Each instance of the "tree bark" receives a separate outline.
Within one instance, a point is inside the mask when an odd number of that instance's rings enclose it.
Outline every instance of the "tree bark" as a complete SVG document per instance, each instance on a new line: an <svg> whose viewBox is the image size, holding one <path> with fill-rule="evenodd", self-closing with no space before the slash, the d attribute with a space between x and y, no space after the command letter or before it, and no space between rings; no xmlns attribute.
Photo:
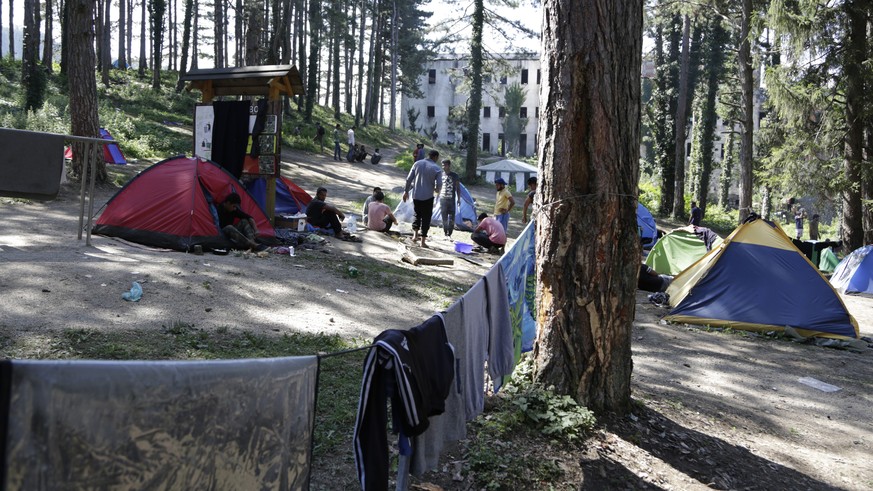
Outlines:
<svg viewBox="0 0 873 491"><path fill-rule="evenodd" d="M321 45L320 35L321 23L321 11L319 2L316 0L310 0L309 10L310 44L307 72L307 87L305 99L305 108L304 119L308 122L312 122L312 115L317 95L317 85L319 65L319 57Z"/></svg>
<svg viewBox="0 0 873 491"><path fill-rule="evenodd" d="M14 0L9 0L8 9L9 7L9 15L8 13L9 22L8 26L9 30L9 39L8 50L9 58L15 60L14 30Z"/></svg>
<svg viewBox="0 0 873 491"><path fill-rule="evenodd" d="M359 127L363 115L362 108L363 81L364 77L364 66L363 62L366 19L367 18L365 5L367 0L360 0L361 9L360 16L361 21L359 26L358 61L357 89L356 96L355 125Z"/></svg>
<svg viewBox="0 0 873 491"><path fill-rule="evenodd" d="M246 66L256 66L260 64L259 41L262 31L262 17L260 9L260 3L256 1L252 1L247 4L248 25L246 31L246 39L245 62Z"/></svg>
<svg viewBox="0 0 873 491"><path fill-rule="evenodd" d="M145 78L145 72L148 67L146 45L146 26L147 22L146 5L147 0L142 0L141 11L140 48L140 54L138 74L140 78Z"/></svg>
<svg viewBox="0 0 873 491"><path fill-rule="evenodd" d="M597 412L610 411L621 413L630 409L630 386L632 366L630 341L640 249L635 216L638 190L640 79L642 40L642 0L548 0L544 1L543 49L542 123L539 127L541 182L535 200L542 211L537 218L537 250L538 318L542 321L535 347L536 379Z"/></svg>
<svg viewBox="0 0 873 491"><path fill-rule="evenodd" d="M185 5L182 46L181 55L181 60L179 70L179 77L176 86L176 92L179 93L185 85L182 79L187 70L188 57L190 42L193 13L193 0L185 0Z"/></svg>
<svg viewBox="0 0 873 491"><path fill-rule="evenodd" d="M392 5L391 38L391 73L390 96L390 118L388 127L393 132L396 128L396 99L397 93L396 89L397 85L398 45L398 19L397 0L393 0Z"/></svg>
<svg viewBox="0 0 873 491"><path fill-rule="evenodd" d="M480 113L482 102L482 65L483 53L482 40L484 20L484 0L474 0L474 4L472 24L471 53L470 63L471 79L470 95L466 109L467 115L467 143L464 178L465 182L472 183L476 180L476 169L478 165L480 117Z"/></svg>
<svg viewBox="0 0 873 491"><path fill-rule="evenodd" d="M68 69L71 133L75 135L95 138L99 137L99 120L97 106L97 91L94 73L96 66L96 56L94 50L95 39L93 18L95 2L91 0L67 0L69 12L68 36L70 65ZM82 145L78 144L74 154L72 167L75 174L81 176L84 153ZM106 168L102 158L97 158L96 180L104 183L107 179Z"/></svg>
<svg viewBox="0 0 873 491"><path fill-rule="evenodd" d="M846 82L846 132L844 152L844 175L848 186L842 193L842 239L846 248L852 251L864 245L864 237L862 217L861 185L862 179L864 127L864 87L863 64L866 57L866 33L867 23L864 9L866 4L863 0L848 0L845 5L847 15L848 27L844 66L844 74Z"/></svg>
<svg viewBox="0 0 873 491"><path fill-rule="evenodd" d="M109 86L110 82L109 73L112 64L111 55L111 25L110 21L111 7L111 0L104 0L104 12L102 20L103 24L102 35L99 41L102 45L101 54L101 80L105 88Z"/></svg>
<svg viewBox="0 0 873 491"><path fill-rule="evenodd" d="M153 75L152 88L158 91L161 87L161 76L162 54L163 42L165 31L164 17L166 13L167 0L150 0L151 10L152 41L153 51Z"/></svg>
<svg viewBox="0 0 873 491"><path fill-rule="evenodd" d="M3 32L2 11L2 7L3 3L4 2L0 1L0 58L4 57L3 56L3 51L2 42Z"/></svg>
<svg viewBox="0 0 873 491"><path fill-rule="evenodd" d="M126 17L127 11L126 0L119 0L119 4L118 8L119 14L118 27L119 31L118 40L118 69L123 70L127 70L127 62L125 40L126 42L126 28L127 22Z"/></svg>
<svg viewBox="0 0 873 491"><path fill-rule="evenodd" d="M672 218L677 219L685 219L685 178L686 156L686 132L688 107L690 103L689 78L690 48L690 37L691 21L686 13L683 20L683 29L680 60L680 69L678 93L675 121L674 148L675 157L674 193L672 209Z"/></svg>
<svg viewBox="0 0 873 491"><path fill-rule="evenodd" d="M333 81L332 88L332 100L335 120L339 120L340 116L340 68L341 64L340 55L340 47L343 36L342 33L344 30L343 13L340 8L341 4L341 0L332 0L333 9L332 16L332 30L333 34L332 45L332 55L333 59L332 72Z"/></svg>
<svg viewBox="0 0 873 491"><path fill-rule="evenodd" d="M751 28L752 0L742 0L742 16L739 53L738 60L742 98L742 118L739 168L740 166L739 187L739 223L743 223L749 216L752 210L753 178L752 170L753 162L754 106L753 102L754 98L753 74L750 36Z"/></svg>
<svg viewBox="0 0 873 491"><path fill-rule="evenodd" d="M48 73L53 72L53 26L55 19L51 0L45 0L46 16L46 22L44 35L43 56L42 62ZM2 57L2 52L0 52L0 57ZM0 33L0 37L2 37L2 33Z"/></svg>

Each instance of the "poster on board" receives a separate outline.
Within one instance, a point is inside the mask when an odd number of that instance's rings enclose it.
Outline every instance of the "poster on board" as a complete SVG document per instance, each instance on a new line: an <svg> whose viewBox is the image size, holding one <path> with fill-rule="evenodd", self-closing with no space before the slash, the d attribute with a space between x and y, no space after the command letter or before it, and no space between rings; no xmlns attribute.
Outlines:
<svg viewBox="0 0 873 491"><path fill-rule="evenodd" d="M194 129L194 155L209 160L212 155L212 141L214 118L214 111L212 105L204 105L195 106Z"/></svg>

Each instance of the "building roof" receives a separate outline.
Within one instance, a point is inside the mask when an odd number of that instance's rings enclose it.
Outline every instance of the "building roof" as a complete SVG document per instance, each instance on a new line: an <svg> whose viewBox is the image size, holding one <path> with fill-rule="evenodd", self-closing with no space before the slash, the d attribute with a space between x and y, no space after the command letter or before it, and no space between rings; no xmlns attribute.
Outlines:
<svg viewBox="0 0 873 491"><path fill-rule="evenodd" d="M513 172L530 172L537 173L538 171L537 167L531 165L524 162L512 159L505 159L490 164L478 167L477 170L482 171Z"/></svg>
<svg viewBox="0 0 873 491"><path fill-rule="evenodd" d="M182 76L182 80L189 82L188 89L197 89L202 91L204 101L211 100L213 96L232 95L262 95L274 98L283 93L290 96L304 94L304 88L299 72L294 65L263 65L261 66L217 68L209 69L198 69L190 70Z"/></svg>

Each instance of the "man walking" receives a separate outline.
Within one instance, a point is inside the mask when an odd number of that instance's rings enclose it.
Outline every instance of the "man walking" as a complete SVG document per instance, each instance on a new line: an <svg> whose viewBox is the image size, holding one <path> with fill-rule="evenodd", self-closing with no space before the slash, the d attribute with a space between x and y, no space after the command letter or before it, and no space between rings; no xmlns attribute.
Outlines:
<svg viewBox="0 0 873 491"><path fill-rule="evenodd" d="M325 129L321 123L317 123L316 134L315 140L319 143L321 152L323 152L324 148L324 143Z"/></svg>
<svg viewBox="0 0 873 491"><path fill-rule="evenodd" d="M702 218L702 210L698 207L696 202L692 200L691 204L690 215L690 219L689 224L695 226L700 226Z"/></svg>
<svg viewBox="0 0 873 491"><path fill-rule="evenodd" d="M513 196L506 187L506 181L502 178L497 178L494 182L497 191L494 211L495 219L502 225L505 232L508 231L509 212L514 207L515 203Z"/></svg>
<svg viewBox="0 0 873 491"><path fill-rule="evenodd" d="M441 187L440 177L441 169L435 162L439 156L439 152L431 149L427 159L423 159L414 163L408 175L402 200L406 202L412 189L412 195L414 214L414 220L412 226L414 232L413 241L420 241L421 247L427 248L426 239L430 227L433 210L435 190L439 194Z"/></svg>
<svg viewBox="0 0 873 491"><path fill-rule="evenodd" d="M460 179L458 174L451 171L452 162L448 158L442 161L442 190L440 194L440 207L444 233L447 238L451 240L452 233L453 233L456 214L456 203L460 203Z"/></svg>

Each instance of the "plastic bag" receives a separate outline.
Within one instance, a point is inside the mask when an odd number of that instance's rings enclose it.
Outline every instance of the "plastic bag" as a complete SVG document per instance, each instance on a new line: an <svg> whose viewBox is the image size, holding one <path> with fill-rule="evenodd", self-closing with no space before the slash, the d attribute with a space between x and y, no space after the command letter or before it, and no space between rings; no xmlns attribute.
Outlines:
<svg viewBox="0 0 873 491"><path fill-rule="evenodd" d="M345 219L346 228L349 234L354 234L357 232L356 227L356 220L354 216L350 215Z"/></svg>
<svg viewBox="0 0 873 491"><path fill-rule="evenodd" d="M136 302L140 300L143 293L141 285L137 282L133 282L130 291L122 293L122 298L127 301Z"/></svg>
<svg viewBox="0 0 873 491"><path fill-rule="evenodd" d="M414 219L414 209L411 200L401 201L396 208L394 212L395 218L400 222L404 222L411 223Z"/></svg>

